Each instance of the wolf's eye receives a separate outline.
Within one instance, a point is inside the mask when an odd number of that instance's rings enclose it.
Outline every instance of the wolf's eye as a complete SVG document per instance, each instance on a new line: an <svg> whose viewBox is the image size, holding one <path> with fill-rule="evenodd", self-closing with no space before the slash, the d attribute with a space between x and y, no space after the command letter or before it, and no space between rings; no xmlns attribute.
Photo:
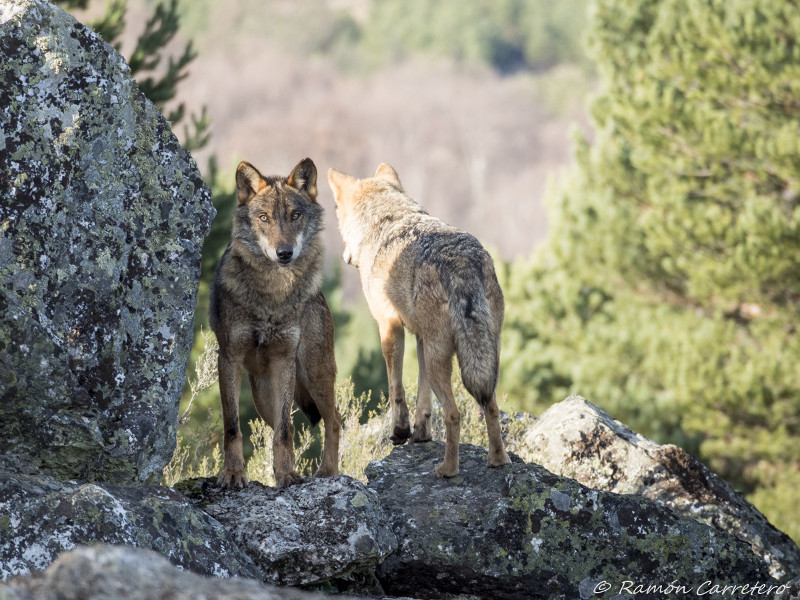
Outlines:
<svg viewBox="0 0 800 600"><path fill-rule="evenodd" d="M301 216L301 213L298 211L293 211L291 214L291 219L294 221L298 220Z"/></svg>
<svg viewBox="0 0 800 600"><path fill-rule="evenodd" d="M263 222L268 223L269 221L269 219L266 213L261 213L258 218Z"/></svg>

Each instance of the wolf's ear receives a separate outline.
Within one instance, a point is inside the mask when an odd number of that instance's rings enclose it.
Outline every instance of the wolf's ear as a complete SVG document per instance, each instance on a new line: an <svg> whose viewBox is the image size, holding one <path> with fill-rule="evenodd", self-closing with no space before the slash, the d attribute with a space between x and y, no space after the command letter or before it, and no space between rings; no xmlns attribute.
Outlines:
<svg viewBox="0 0 800 600"><path fill-rule="evenodd" d="M236 177L237 196L240 205L245 204L254 196L263 192L268 186L259 171L248 162L243 161L237 166Z"/></svg>
<svg viewBox="0 0 800 600"><path fill-rule="evenodd" d="M291 186L301 191L306 191L313 201L317 195L317 188L316 184L317 176L317 171L313 161L309 158L305 158L297 165L287 179L287 183Z"/></svg>
<svg viewBox="0 0 800 600"><path fill-rule="evenodd" d="M386 163L381 163L376 170L375 177L384 180L400 191L404 191L398 175L394 168Z"/></svg>
<svg viewBox="0 0 800 600"><path fill-rule="evenodd" d="M328 181L334 196L334 200L338 204L345 199L346 192L357 184L358 180L351 176L338 171L332 168L329 168L328 173Z"/></svg>

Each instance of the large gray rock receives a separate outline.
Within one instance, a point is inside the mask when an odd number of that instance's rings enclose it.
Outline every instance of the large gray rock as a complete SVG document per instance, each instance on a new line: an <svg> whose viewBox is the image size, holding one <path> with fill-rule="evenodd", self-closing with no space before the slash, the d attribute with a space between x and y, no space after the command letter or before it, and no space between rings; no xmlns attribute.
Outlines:
<svg viewBox="0 0 800 600"><path fill-rule="evenodd" d="M438 480L432 472L445 453L442 442L396 447L388 457L368 466L369 487L379 494L401 546L378 567L378 576L388 593L423 598L444 598L462 594L492 600L526 598L570 599L609 598L617 596L626 581L667 585L676 581L696 591L706 580L718 585L763 582L769 578L766 567L744 542L692 519L682 518L655 502L635 496L621 496L587 488L572 480L554 475L538 465L519 462L493 469L486 468L487 453L483 448L465 445L460 446L461 474L450 480Z"/></svg>
<svg viewBox="0 0 800 600"><path fill-rule="evenodd" d="M785 589L782 590L775 595L775 600L800 600L800 574L795 577L784 584Z"/></svg>
<svg viewBox="0 0 800 600"><path fill-rule="evenodd" d="M580 396L572 396L546 410L530 427L525 435L526 449L525 458L540 464L554 473L572 478L589 487L621 494L636 494L653 500L679 514L710 524L747 542L769 567L772 576L780 579L800 573L800 548L789 537L772 526L758 510L732 489L730 485L685 451L673 445L660 445L634 432Z"/></svg>
<svg viewBox="0 0 800 600"><path fill-rule="evenodd" d="M137 88L121 55L60 9L42 0L4 0L0 5L0 436L5 465L33 465L61 477L116 482L156 482L175 447L178 404L191 344L201 245L214 214L209 193L188 153L182 150L165 120Z"/></svg>
<svg viewBox="0 0 800 600"><path fill-rule="evenodd" d="M45 569L62 553L83 544L99 543L122 544L155 550L180 567L201 573L226 577L235 575L260 578L261 574L246 554L241 551L221 525L196 507L173 489L159 486L118 486L110 484L63 482L50 477L13 474L0 471L0 580Z"/></svg>
<svg viewBox="0 0 800 600"><path fill-rule="evenodd" d="M82 547L64 554L45 571L32 576L16 578L7 585L0 584L0 600L260 600L319 600L325 596L289 589L280 589L252 580L235 578L222 580L179 570L157 554L149 551L118 546L95 545L90 547ZM340 595L340 600L348 600Z"/></svg>
<svg viewBox="0 0 800 600"><path fill-rule="evenodd" d="M361 573L371 574L374 566L397 548L397 541L375 493L360 482L347 476L316 478L285 489L270 488L254 481L242 490L223 490L211 479L188 480L179 484L179 489L201 508L225 526L233 538L261 569L267 582L283 585L311 585L337 578L355 577L363 580Z"/></svg>
<svg viewBox="0 0 800 600"><path fill-rule="evenodd" d="M798 575L785 583L785 589L780 591L775 598L777 600L800 600L800 575Z"/></svg>

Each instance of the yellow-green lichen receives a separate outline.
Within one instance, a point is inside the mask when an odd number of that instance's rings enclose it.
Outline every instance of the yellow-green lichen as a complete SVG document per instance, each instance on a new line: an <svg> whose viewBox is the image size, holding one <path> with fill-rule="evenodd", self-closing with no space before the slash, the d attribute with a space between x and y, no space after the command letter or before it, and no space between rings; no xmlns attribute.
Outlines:
<svg viewBox="0 0 800 600"><path fill-rule="evenodd" d="M368 499L366 495L361 492L357 492L353 497L350 502L352 506L359 508L364 506L368 503Z"/></svg>

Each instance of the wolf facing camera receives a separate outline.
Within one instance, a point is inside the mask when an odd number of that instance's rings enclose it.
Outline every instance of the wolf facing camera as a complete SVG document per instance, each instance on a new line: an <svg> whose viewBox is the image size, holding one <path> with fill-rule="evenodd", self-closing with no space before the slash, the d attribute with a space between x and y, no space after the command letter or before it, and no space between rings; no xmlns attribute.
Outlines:
<svg viewBox="0 0 800 600"><path fill-rule="evenodd" d="M248 162L239 163L236 174L237 205L234 212L231 240L220 261L211 291L210 324L219 341L218 368L224 427L224 465L217 482L224 487L244 487L248 483L242 450L242 436L239 424L239 402L242 366L246 367L257 413L273 430L273 467L277 487L284 487L302 481L294 466L292 408L294 399L314 426L322 418L325 432L322 459L316 476L338 475L338 453L341 418L335 406L334 388L336 372L332 315L321 291L322 246L320 236L323 209L317 202L316 167L308 157L297 165L288 177L264 176Z"/></svg>
<svg viewBox="0 0 800 600"><path fill-rule="evenodd" d="M391 439L396 444L430 441L431 390L442 403L445 415L446 446L444 460L434 469L437 477L453 477L459 472L458 448L460 432L460 416L451 387L453 355L457 357L464 386L484 410L489 442L488 465L494 467L510 462L501 437L496 391L499 364L500 336L504 313L504 302L491 257L473 236L448 225L424 211L421 206L406 195L395 170L385 162L378 167L374 178L357 179L332 169L328 170L328 180L334 195L339 230L345 246L344 260L359 270L364 294L370 310L378 325L388 376L393 428ZM419 370L417 409L412 433L402 380L405 327L416 335Z"/></svg>

